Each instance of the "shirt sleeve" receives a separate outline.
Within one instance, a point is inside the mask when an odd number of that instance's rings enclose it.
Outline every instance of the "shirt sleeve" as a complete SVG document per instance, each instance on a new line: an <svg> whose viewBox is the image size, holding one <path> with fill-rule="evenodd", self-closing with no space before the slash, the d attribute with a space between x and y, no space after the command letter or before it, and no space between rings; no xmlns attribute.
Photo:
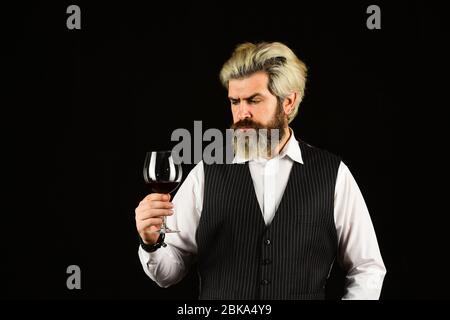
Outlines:
<svg viewBox="0 0 450 320"><path fill-rule="evenodd" d="M202 209L203 201L204 171L202 162L199 162L191 171L177 192L172 202L174 206L174 214L167 217L167 224L170 228L181 231L177 233L166 234L165 243L168 245L159 249L152 253L148 253L139 246L138 253L139 258L145 273L160 286L165 288L177 283L185 276L197 253L197 247L195 236Z"/></svg>
<svg viewBox="0 0 450 320"><path fill-rule="evenodd" d="M338 241L338 262L347 273L346 278L346 292L343 299L367 300L374 300L379 298L386 270L382 259L373 225L366 205L360 190L348 168L342 161L338 171L335 192L334 214Z"/></svg>

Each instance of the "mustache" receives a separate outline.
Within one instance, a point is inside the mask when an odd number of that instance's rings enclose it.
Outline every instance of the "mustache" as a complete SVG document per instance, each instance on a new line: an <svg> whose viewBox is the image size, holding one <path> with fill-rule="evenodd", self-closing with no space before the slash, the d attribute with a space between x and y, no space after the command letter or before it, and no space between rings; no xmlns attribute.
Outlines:
<svg viewBox="0 0 450 320"><path fill-rule="evenodd" d="M249 119L244 119L232 124L231 129L248 128L259 129L263 129L266 127L261 124L257 122L253 121Z"/></svg>

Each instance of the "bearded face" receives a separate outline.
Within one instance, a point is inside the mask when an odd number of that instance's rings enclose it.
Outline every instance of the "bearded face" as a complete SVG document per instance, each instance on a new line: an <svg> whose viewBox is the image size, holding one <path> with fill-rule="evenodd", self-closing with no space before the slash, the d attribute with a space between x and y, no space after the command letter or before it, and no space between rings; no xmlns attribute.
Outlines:
<svg viewBox="0 0 450 320"><path fill-rule="evenodd" d="M251 119L252 118L246 118L230 125L233 130L233 144L235 156L247 160L259 158L271 158L274 154L274 150L283 138L285 133L284 129L287 125L287 120L283 110L281 102L277 102L277 107L274 114L268 123L264 124Z"/></svg>

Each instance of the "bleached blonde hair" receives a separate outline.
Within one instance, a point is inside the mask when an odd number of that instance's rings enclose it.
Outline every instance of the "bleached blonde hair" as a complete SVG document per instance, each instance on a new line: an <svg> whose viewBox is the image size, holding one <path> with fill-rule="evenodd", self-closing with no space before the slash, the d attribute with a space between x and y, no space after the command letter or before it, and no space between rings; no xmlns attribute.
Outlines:
<svg viewBox="0 0 450 320"><path fill-rule="evenodd" d="M307 67L294 53L290 48L279 42L266 43L266 42L256 43L244 43L237 46L231 57L223 66L220 73L220 79L224 87L228 90L228 81L234 79L243 79L248 77L257 72L264 71L269 77L268 89L277 99L279 103L284 101L289 94L296 92L297 96L293 110L288 116L289 123L294 119L298 112L299 105L303 98L307 74Z"/></svg>

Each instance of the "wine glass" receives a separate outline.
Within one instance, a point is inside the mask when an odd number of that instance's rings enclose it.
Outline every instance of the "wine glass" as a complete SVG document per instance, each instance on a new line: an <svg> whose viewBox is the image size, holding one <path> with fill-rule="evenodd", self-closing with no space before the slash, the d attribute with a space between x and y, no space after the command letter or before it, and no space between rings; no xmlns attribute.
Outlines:
<svg viewBox="0 0 450 320"><path fill-rule="evenodd" d="M176 164L172 156L172 151L151 151L146 153L143 171L143 174L145 182L150 185L152 192L165 194L173 192L180 184L182 177L182 168L180 163ZM180 231L171 229L166 224L166 216L163 216L163 222L160 230L154 231L160 233L174 233Z"/></svg>

